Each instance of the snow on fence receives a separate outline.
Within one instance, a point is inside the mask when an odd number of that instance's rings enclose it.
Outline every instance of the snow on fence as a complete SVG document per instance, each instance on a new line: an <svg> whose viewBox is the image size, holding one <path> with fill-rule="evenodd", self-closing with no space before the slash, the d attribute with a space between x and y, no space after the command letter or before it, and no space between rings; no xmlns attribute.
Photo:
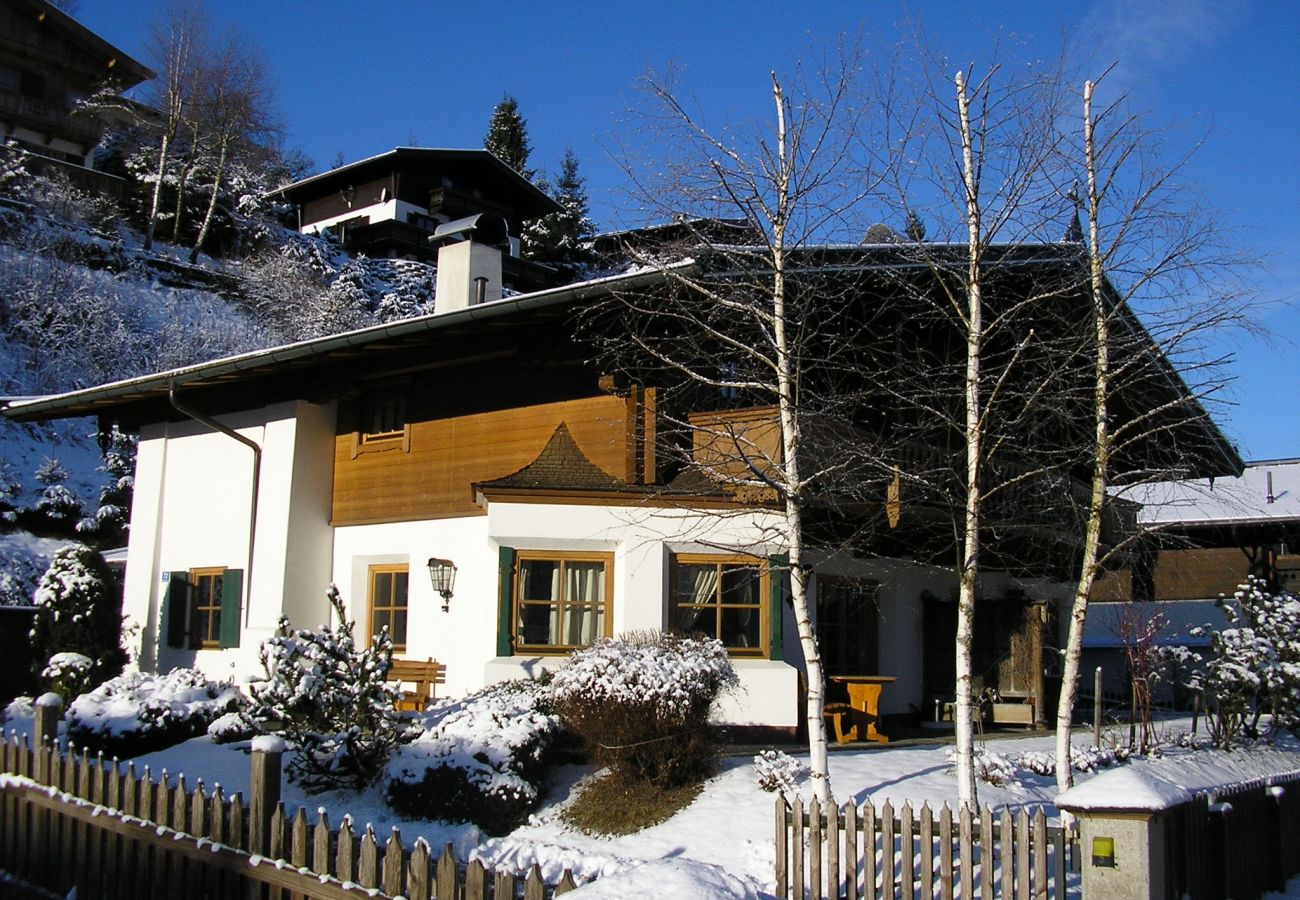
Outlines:
<svg viewBox="0 0 1300 900"><path fill-rule="evenodd" d="M806 811L799 796L791 804L782 795L776 799L776 897L806 898L845 897L849 900L873 900L878 897L929 898L1078 898L1078 843L1076 833L1048 824L1043 810L1004 810L997 818L987 805L976 815L966 806L955 816L946 803L936 816L927 803L915 811L909 802L896 811L888 801L880 808L830 805L825 811L814 797Z"/></svg>
<svg viewBox="0 0 1300 900"><path fill-rule="evenodd" d="M461 867L447 845L436 861L424 840L405 848L397 829L383 842L369 828L357 835L346 817L339 829L332 828L324 811L313 824L302 807L291 817L278 800L278 779L265 774L279 769L279 753L254 751L252 789L251 804L237 794L227 798L218 787L209 795L201 783L189 791L182 776L172 785L165 772L155 780L147 766L139 778L130 764L123 773L117 761L65 752L48 742L31 749L27 737L12 736L0 743L0 870L62 895L73 889L80 898L137 898L189 896L211 898L382 898L494 900L543 900L575 889L574 877L566 871L558 885L546 885L536 864L525 878L485 869L478 860ZM264 830L257 827L259 810L268 810Z"/></svg>

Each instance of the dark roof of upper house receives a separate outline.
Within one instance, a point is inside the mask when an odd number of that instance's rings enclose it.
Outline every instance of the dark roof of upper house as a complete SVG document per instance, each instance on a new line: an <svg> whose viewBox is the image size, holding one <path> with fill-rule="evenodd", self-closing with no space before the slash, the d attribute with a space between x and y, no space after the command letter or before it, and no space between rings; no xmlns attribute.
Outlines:
<svg viewBox="0 0 1300 900"><path fill-rule="evenodd" d="M119 89L124 90L156 76L152 70L81 24L58 8L45 0L4 0L13 5L27 10L35 21L61 33L69 40L79 45L89 53L100 58L104 64L103 78L112 80Z"/></svg>
<svg viewBox="0 0 1300 900"><path fill-rule="evenodd" d="M398 148L301 179L274 191L294 203L303 203L352 185L374 180L396 172L430 178L430 189L450 180L452 187L477 191L492 197L511 197L510 205L526 218L561 211L559 204L515 170L485 149Z"/></svg>
<svg viewBox="0 0 1300 900"><path fill-rule="evenodd" d="M631 291L652 291L677 276L727 275L725 267L737 257L727 255L716 261L701 253L700 258L521 295L447 313L420 317L248 353L53 396L12 402L3 414L22 421L94 415L121 422L125 427L175 418L168 393L201 394L205 413L229 412L294 399L321 401L354 395L360 383L420 373L435 377L458 368L482 364L510 366L519 378L561 362L590 361L591 349L580 346L573 333L575 312L601 298ZM1175 368L1157 353L1155 369L1141 390L1159 395L1129 398L1145 407L1168 405L1177 417L1169 425L1196 448L1200 467L1192 475L1239 475L1244 464L1236 450L1202 408ZM895 245L810 247L802 264L810 271L856 277L882 275L886 286L910 265L907 248ZM1015 277L1034 278L1041 265L1058 272L1080 263L1077 245L1042 244L1002 248L991 260ZM1140 339L1151 341L1135 315L1123 319ZM960 254L961 248L932 245L935 254Z"/></svg>

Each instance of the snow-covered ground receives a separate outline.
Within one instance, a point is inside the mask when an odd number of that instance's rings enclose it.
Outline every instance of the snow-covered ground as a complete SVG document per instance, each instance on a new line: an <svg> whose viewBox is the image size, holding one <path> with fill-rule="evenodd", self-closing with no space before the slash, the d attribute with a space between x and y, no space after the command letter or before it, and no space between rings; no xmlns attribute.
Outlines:
<svg viewBox="0 0 1300 900"><path fill-rule="evenodd" d="M598 837L578 832L561 821L559 813L590 770L575 765L557 769L541 805L527 824L505 837L488 838L472 825L400 820L384 805L379 787L363 793L306 795L285 779L282 796L288 808L326 809L335 825L348 813L357 825L371 824L381 837L397 827L406 843L423 836L435 849L450 841L458 855L521 871L536 862L552 881L567 867L582 881L598 877L574 897L762 897L774 889L774 795L758 788L751 758L729 757L691 805L666 822L630 836ZM831 756L832 787L840 802L942 805L956 797L956 782L947 745L931 744L835 752ZM1274 746L1226 753L1169 746L1162 757L1134 759L1126 767L1174 786L1194 790L1209 784L1253 780L1267 773L1300 770L1300 741L1287 737ZM148 765L153 773L184 774L189 788L200 779L210 788L219 783L227 794L247 791L249 774L248 741L218 746L205 736L134 760L137 773ZM1042 806L1049 816L1056 814L1054 779L1021 768L1012 781L998 785L980 783L980 801L995 806ZM1004 760L1052 749L1050 734L988 741L988 750ZM1176 721L1166 726L1171 737L1187 726ZM797 783L806 798L810 796L806 776ZM1099 776L1083 771L1077 778L1081 784ZM1300 882L1294 882L1288 896L1300 896Z"/></svg>

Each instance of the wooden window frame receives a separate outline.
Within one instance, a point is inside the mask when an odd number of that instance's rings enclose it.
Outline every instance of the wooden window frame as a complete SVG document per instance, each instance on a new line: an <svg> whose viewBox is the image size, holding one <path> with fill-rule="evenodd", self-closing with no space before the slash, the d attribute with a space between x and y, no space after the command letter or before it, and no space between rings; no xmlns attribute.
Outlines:
<svg viewBox="0 0 1300 900"><path fill-rule="evenodd" d="M524 644L521 633L522 610L525 605L557 606L557 617L562 618L569 604L563 596L556 601L532 601L521 597L521 580L524 563L531 561L557 562L561 564L576 562L583 563L599 562L604 565L604 588L603 623L600 636L612 637L614 577L614 552L555 551L516 549L511 578L511 605L510 642L513 653L535 655L566 655L586 645L554 644Z"/></svg>
<svg viewBox="0 0 1300 900"><path fill-rule="evenodd" d="M376 391L359 398L354 402L354 413L356 425L352 433L352 459L366 452L379 452L399 449L405 453L410 453L411 435L410 400L405 390ZM383 432L369 432L365 431L368 406L375 403L395 403L400 405L397 417L402 420L402 427Z"/></svg>
<svg viewBox="0 0 1300 900"><path fill-rule="evenodd" d="M398 606L394 603L396 591L390 592L390 606L379 608L388 612L387 617L394 654L406 653L410 629L410 566L406 563L374 564L368 567L367 582L367 607L366 632L368 640L373 640L376 633L374 627L376 610L375 601L375 584L377 575L388 575L407 574L407 592L405 606ZM399 610L404 610L406 614L406 633L402 635L402 641L398 641L393 629L394 614ZM395 590L396 580L393 576L393 587Z"/></svg>
<svg viewBox="0 0 1300 900"><path fill-rule="evenodd" d="M690 607L712 608L716 610L712 637L720 639L722 610L727 609L757 609L759 616L758 629L760 645L753 647L726 647L729 655L740 658L771 658L772 650L770 627L771 565L767 558L743 554L709 553L675 553L671 556L668 589L668 599L670 630L674 630L677 611L682 606L675 595L678 567L685 565L714 565L720 567L715 604L684 604ZM721 569L724 565L738 565L757 570L758 580L757 599L754 604L723 603L721 595L722 586Z"/></svg>
<svg viewBox="0 0 1300 900"><path fill-rule="evenodd" d="M188 576L194 598L189 608L190 622L189 645L191 649L207 650L212 649L222 649L220 624L214 628L214 611L216 623L220 622L220 616L223 610L224 578L227 571L227 567L203 567L189 569ZM213 605L209 596L209 605L199 605L200 587L200 580L205 578L213 579L213 588L222 592ZM201 623L201 634L195 630Z"/></svg>

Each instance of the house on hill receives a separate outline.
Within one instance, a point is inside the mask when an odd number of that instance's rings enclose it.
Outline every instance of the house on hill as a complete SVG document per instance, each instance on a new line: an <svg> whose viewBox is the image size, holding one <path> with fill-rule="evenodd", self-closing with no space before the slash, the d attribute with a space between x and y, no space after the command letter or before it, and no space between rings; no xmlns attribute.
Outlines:
<svg viewBox="0 0 1300 900"><path fill-rule="evenodd" d="M104 192L115 192L115 177L92 170L93 152L104 132L104 124L92 116L77 111L78 103L106 84L123 91L153 77L153 72L45 0L0 0L0 142L10 142L32 155L29 162L34 170L58 170L81 186Z"/></svg>
<svg viewBox="0 0 1300 900"><path fill-rule="evenodd" d="M484 214L434 227L440 239L437 313L12 405L5 414L22 421L93 415L140 435L123 610L138 630L133 656L145 670L194 665L213 676L259 672L258 646L286 615L296 626L312 626L329 616L324 587L336 582L363 634L387 626L401 656L444 662L448 692L459 694L505 678L535 677L599 636L644 629L700 633L721 639L733 657L742 683L720 713L727 724L791 730L800 723L802 657L787 593L787 568L779 512L763 489L739 491L727 478L726 440L778 459L774 411L725 390L678 391L671 372L634 380L610 375L575 321L613 300L631 298L658 324L657 305L681 284L736 278L701 253L679 263L500 298L482 287L499 283L510 251L508 222ZM830 674L895 677L880 703L884 715L923 711L951 689L952 519L941 503L883 477L850 502L813 505L811 527L827 537L812 558L818 630ZM992 525L1009 534L988 549L975 657L983 683L1043 705L1042 647L1053 642L1051 607L1064 596L1079 532L1068 501L1030 521L1012 507L990 509ZM798 258L810 273L851 286L834 315L878 313L903 271L924 289L926 276L902 265L898 246L819 247ZM1116 415L1159 407L1205 476L1239 467L1235 452L1170 372L1162 369L1146 394L1125 397ZM885 400L851 411L839 434L876 441L890 462L881 471L949 466L960 455L950 433L910 431L908 444L888 442L901 417ZM956 346L900 305L893 319L876 318L895 356L866 352L864 359L914 384L913 355L932 360ZM989 265L1002 275L990 295L1023 291L1026 277L1078 278L1076 250L1052 245L992 251ZM1072 471L1042 480L1008 457L996 470L1009 480L1004 496L1077 497L1086 486ZM627 321L615 308L604 324L616 330ZM693 438L673 428L691 423Z"/></svg>
<svg viewBox="0 0 1300 900"><path fill-rule="evenodd" d="M525 221L559 211L559 204L487 150L476 149L399 148L296 181L275 192L297 207L299 231L309 234L332 233L350 252L376 258L399 258L433 262L438 255L434 232L451 222L484 213L505 222L502 265L503 287L508 291L523 293L557 285L560 279L551 268L520 258L520 235Z"/></svg>

